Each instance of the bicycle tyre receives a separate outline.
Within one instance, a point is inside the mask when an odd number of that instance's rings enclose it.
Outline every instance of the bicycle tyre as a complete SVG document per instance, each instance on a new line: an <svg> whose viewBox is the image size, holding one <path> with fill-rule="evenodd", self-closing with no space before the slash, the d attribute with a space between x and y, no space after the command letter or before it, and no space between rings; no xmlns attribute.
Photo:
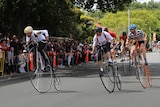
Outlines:
<svg viewBox="0 0 160 107"><path fill-rule="evenodd" d="M59 76L56 76L54 67L53 70L54 74L53 72L54 84L54 86L57 91L60 91L61 89L61 81Z"/></svg>
<svg viewBox="0 0 160 107"><path fill-rule="evenodd" d="M152 87L152 78L149 70L148 65L145 65L146 68L147 78L149 86Z"/></svg>
<svg viewBox="0 0 160 107"><path fill-rule="evenodd" d="M115 85L115 77L113 69L113 67L108 65L107 59L105 53L104 55L104 50L102 50L98 52L99 55L100 53L102 58L100 59L102 59L103 71L103 76L98 75L100 76L100 81L101 79L102 84L106 90L110 93L112 93L114 91Z"/></svg>
<svg viewBox="0 0 160 107"><path fill-rule="evenodd" d="M33 64L32 66L34 67L32 71L30 68L30 64L29 62L31 59L29 56L29 61L27 62L27 66L28 64L27 68L29 75L30 80L32 85L36 90L37 91L41 93L43 93L48 92L51 87L52 83L52 66L50 65L50 61L46 53L42 50L42 51L46 58L46 60L44 59L40 53L39 51L38 53L38 57L36 57L35 52L36 54L35 49L36 51L35 46L33 49L32 47L29 51L30 54L32 51L33 55L32 60L33 60ZM36 58L37 58L42 60L42 64L38 63L38 66L36 63ZM45 67L44 68L42 71L41 67L42 69L41 65ZM45 64L46 63L48 64Z"/></svg>
<svg viewBox="0 0 160 107"><path fill-rule="evenodd" d="M106 90L110 93L112 93L114 91L115 87L115 74L113 70L113 67L108 67L108 69L105 69L104 72L103 76L100 76L101 81Z"/></svg>
<svg viewBox="0 0 160 107"><path fill-rule="evenodd" d="M152 87L152 76L151 78L150 74L148 74L148 82L150 87Z"/></svg>
<svg viewBox="0 0 160 107"><path fill-rule="evenodd" d="M144 58L142 54L137 54L136 57L137 62L138 61L137 65L138 77L140 83L143 88L146 88L147 86L146 72L144 60Z"/></svg>
<svg viewBox="0 0 160 107"><path fill-rule="evenodd" d="M114 68L116 79L116 83L118 90L121 90L121 80L120 77L121 79L120 74L118 74L118 68L116 64L114 67Z"/></svg>

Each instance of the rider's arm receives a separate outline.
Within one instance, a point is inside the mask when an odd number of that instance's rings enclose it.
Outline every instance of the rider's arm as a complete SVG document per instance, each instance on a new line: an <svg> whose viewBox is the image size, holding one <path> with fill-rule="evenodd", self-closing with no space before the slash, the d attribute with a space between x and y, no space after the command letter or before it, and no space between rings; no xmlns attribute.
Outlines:
<svg viewBox="0 0 160 107"><path fill-rule="evenodd" d="M96 40L96 34L93 39L92 49L91 53L93 53L95 50L97 41Z"/></svg>
<svg viewBox="0 0 160 107"><path fill-rule="evenodd" d="M49 40L49 35L48 30L41 30L43 34L44 34L47 41Z"/></svg>
<svg viewBox="0 0 160 107"><path fill-rule="evenodd" d="M129 39L128 34L126 40L126 45L129 45Z"/></svg>
<svg viewBox="0 0 160 107"><path fill-rule="evenodd" d="M30 37L26 36L26 45L28 45L30 40Z"/></svg>
<svg viewBox="0 0 160 107"><path fill-rule="evenodd" d="M47 41L49 40L49 35L48 30L34 30L34 31L37 35L41 34L44 35Z"/></svg>
<svg viewBox="0 0 160 107"><path fill-rule="evenodd" d="M147 41L147 34L143 32L144 36L144 43L146 47Z"/></svg>

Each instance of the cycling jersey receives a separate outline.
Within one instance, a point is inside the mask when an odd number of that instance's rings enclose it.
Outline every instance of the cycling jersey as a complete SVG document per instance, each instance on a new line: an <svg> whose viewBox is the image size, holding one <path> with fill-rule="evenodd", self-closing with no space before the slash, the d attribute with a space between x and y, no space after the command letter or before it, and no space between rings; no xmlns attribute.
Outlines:
<svg viewBox="0 0 160 107"><path fill-rule="evenodd" d="M108 31L112 37L116 39L116 37L117 37L115 33L111 31Z"/></svg>
<svg viewBox="0 0 160 107"><path fill-rule="evenodd" d="M35 42L39 42L47 39L46 38L48 35L49 37L48 31L46 30L33 30L31 36L31 37L26 36L26 42L29 42L30 40L31 39L37 41Z"/></svg>
<svg viewBox="0 0 160 107"><path fill-rule="evenodd" d="M120 36L120 40L124 40L125 42L127 39L127 35L125 36L121 35L123 36Z"/></svg>
<svg viewBox="0 0 160 107"><path fill-rule="evenodd" d="M113 38L108 32L104 31L102 31L101 36L97 36L97 34L94 35L93 42L93 46L95 46L99 44L103 44L109 42L110 43L113 39Z"/></svg>
<svg viewBox="0 0 160 107"><path fill-rule="evenodd" d="M135 39L133 40L138 39L138 41L144 41L144 32L141 30L135 30L136 33L134 35L131 31L128 35L129 39Z"/></svg>

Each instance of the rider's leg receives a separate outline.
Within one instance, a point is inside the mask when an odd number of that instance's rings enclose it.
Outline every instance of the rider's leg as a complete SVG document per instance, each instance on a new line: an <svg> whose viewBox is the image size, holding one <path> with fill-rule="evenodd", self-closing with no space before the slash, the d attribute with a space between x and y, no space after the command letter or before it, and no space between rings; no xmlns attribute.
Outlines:
<svg viewBox="0 0 160 107"><path fill-rule="evenodd" d="M46 43L40 42L39 41L39 45L38 50L42 56L45 60L45 67L48 63L46 62L48 62L46 57L42 50L44 50L44 49L46 45Z"/></svg>
<svg viewBox="0 0 160 107"><path fill-rule="evenodd" d="M134 45L132 46L131 47L130 53L131 59L132 65L134 63L135 55L135 45Z"/></svg>
<svg viewBox="0 0 160 107"><path fill-rule="evenodd" d="M98 56L98 63L100 71L103 71L102 59L102 55L101 52L99 52L97 58Z"/></svg>
<svg viewBox="0 0 160 107"><path fill-rule="evenodd" d="M145 64L148 64L146 56L146 52L145 45L143 42L141 45L140 43L140 49L144 58Z"/></svg>
<svg viewBox="0 0 160 107"><path fill-rule="evenodd" d="M103 70L102 60L101 60L99 61L98 62L98 66L99 64L100 71L104 71Z"/></svg>
<svg viewBox="0 0 160 107"><path fill-rule="evenodd" d="M112 48L111 51L112 58L113 62L117 63L116 62L116 53L114 48Z"/></svg>
<svg viewBox="0 0 160 107"><path fill-rule="evenodd" d="M106 54L106 58L108 59L109 63L112 63L111 52L110 43L107 43L104 48L104 50Z"/></svg>
<svg viewBox="0 0 160 107"><path fill-rule="evenodd" d="M106 51L106 56L110 64L111 62L112 64L111 53L109 50L107 53Z"/></svg>

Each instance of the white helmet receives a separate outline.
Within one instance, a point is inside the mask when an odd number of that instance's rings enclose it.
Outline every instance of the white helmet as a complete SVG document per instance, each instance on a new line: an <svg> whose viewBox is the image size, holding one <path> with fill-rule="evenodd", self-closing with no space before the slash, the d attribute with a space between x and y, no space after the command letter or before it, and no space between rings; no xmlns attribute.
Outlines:
<svg viewBox="0 0 160 107"><path fill-rule="evenodd" d="M31 33L33 30L32 26L27 26L26 28L25 26L24 33L26 34L27 33Z"/></svg>

